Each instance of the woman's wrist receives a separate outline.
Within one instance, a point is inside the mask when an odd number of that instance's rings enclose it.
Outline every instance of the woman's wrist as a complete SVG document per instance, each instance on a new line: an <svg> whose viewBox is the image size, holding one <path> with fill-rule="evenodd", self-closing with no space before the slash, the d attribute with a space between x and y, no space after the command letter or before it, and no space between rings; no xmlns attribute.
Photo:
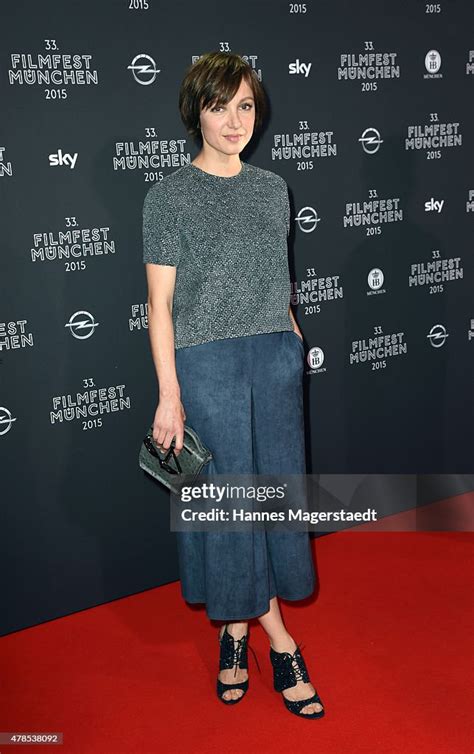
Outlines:
<svg viewBox="0 0 474 754"><path fill-rule="evenodd" d="M165 398L167 399L176 397L180 399L181 397L180 388L178 383L174 383L170 384L164 384L159 386L159 395L160 399Z"/></svg>

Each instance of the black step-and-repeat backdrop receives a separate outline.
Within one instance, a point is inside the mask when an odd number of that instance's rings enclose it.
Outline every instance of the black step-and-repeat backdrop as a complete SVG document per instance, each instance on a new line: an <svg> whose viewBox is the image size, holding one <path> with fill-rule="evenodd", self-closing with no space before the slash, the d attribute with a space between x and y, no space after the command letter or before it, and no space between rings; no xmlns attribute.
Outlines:
<svg viewBox="0 0 474 754"><path fill-rule="evenodd" d="M241 53L257 73L270 97L271 115L264 132L241 157L284 176L291 190L292 221L289 251L295 313L304 335L307 358L304 383L309 474L468 474L473 471L473 249L474 197L473 146L474 14L470 0L437 3L334 0L330 3L247 0L238 4L145 0L17 1L2 6L0 172L2 227L0 337L0 421L3 605L2 634L177 579L175 536L169 531L168 495L139 469L137 459L141 438L156 409L158 391L148 343L145 276L142 261L142 202L149 187L197 155L178 115L178 90L187 65L210 49Z"/></svg>

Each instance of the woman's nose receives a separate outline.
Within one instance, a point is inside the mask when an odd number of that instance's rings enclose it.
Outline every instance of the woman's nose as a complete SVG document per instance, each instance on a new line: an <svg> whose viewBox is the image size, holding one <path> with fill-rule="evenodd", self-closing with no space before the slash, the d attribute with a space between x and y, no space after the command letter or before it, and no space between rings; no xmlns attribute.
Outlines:
<svg viewBox="0 0 474 754"><path fill-rule="evenodd" d="M234 128L239 128L241 123L240 118L238 114L230 114L229 121L229 126L230 126Z"/></svg>

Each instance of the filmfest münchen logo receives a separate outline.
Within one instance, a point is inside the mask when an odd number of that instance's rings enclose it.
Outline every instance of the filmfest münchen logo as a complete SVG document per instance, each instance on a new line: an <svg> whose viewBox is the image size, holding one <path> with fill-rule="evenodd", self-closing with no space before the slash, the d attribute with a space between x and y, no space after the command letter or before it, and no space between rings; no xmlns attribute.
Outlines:
<svg viewBox="0 0 474 754"><path fill-rule="evenodd" d="M148 303L131 304L131 315L129 318L129 330L132 331L146 329L148 329Z"/></svg>
<svg viewBox="0 0 474 754"><path fill-rule="evenodd" d="M337 158L337 142L334 136L334 132L330 130L312 131L309 120L299 120L296 131L287 133L274 133L270 138L274 141L271 150L271 160L281 160L287 162L291 160L297 164L299 170L304 170L308 171L314 168L313 158Z"/></svg>
<svg viewBox="0 0 474 754"><path fill-rule="evenodd" d="M338 81L360 81L361 91L368 92L376 92L383 80L400 79L401 75L400 65L398 63L398 53L394 51L375 51L375 44L373 40L366 40L364 44L364 51L357 53L340 53L340 62L337 72Z"/></svg>
<svg viewBox="0 0 474 754"><path fill-rule="evenodd" d="M131 399L126 393L126 384L97 386L93 376L82 379L82 389L78 392L51 396L50 422L54 425L58 423L80 421L84 430L92 430L103 426L103 417L116 412L127 410L131 409Z"/></svg>
<svg viewBox="0 0 474 754"><path fill-rule="evenodd" d="M470 75L474 74L474 50L469 50L468 53L468 60L466 63L466 75Z"/></svg>
<svg viewBox="0 0 474 754"><path fill-rule="evenodd" d="M437 113L431 113L429 122L416 124L409 124L407 127L407 136L405 139L405 151L409 150L424 151L427 157L431 151L438 150L438 159L441 155L441 149L449 149L457 147L462 147L463 140L462 127L459 121L441 121Z"/></svg>
<svg viewBox="0 0 474 754"><path fill-rule="evenodd" d="M0 147L0 177L7 175L8 177L12 177L12 163L9 161L5 161L4 155L5 151L5 147Z"/></svg>
<svg viewBox="0 0 474 754"><path fill-rule="evenodd" d="M32 347L35 345L33 333L27 329L28 319L22 320L11 320L7 322L0 322L0 352L15 350L28 347Z"/></svg>
<svg viewBox="0 0 474 754"><path fill-rule="evenodd" d="M464 279L464 269L461 256L455 257L442 257L439 249L432 250L431 259L427 259L413 262L410 266L410 270L408 280L408 287L425 287L430 295L443 292L445 284L450 282L461 281Z"/></svg>
<svg viewBox="0 0 474 754"><path fill-rule="evenodd" d="M291 281L291 293L290 300L292 305L297 306L303 306L307 315L315 315L321 312L321 307L330 302L336 301L344 298L344 292L340 274L331 274L329 270L325 273L318 273L315 267L308 267L306 279Z"/></svg>
<svg viewBox="0 0 474 754"><path fill-rule="evenodd" d="M10 54L10 67L8 71L8 80L10 85L23 87L25 91L31 91L31 87L35 85L42 89L45 99L49 101L63 100L68 98L71 87L97 86L99 82L99 73L94 67L93 55L79 52L61 52L59 39L43 39L44 51L39 53L27 52L15 52Z"/></svg>
<svg viewBox="0 0 474 754"><path fill-rule="evenodd" d="M474 189L468 189L468 198L466 202L466 213L474 212Z"/></svg>
<svg viewBox="0 0 474 754"><path fill-rule="evenodd" d="M406 336L404 332L390 332L384 333L381 325L375 325L371 335L363 335L359 338L354 339L350 345L349 362L350 366L363 365L368 365L371 367L370 371L377 371L388 367L391 361L398 357L406 355L408 350L408 346L406 340Z"/></svg>
<svg viewBox="0 0 474 754"><path fill-rule="evenodd" d="M382 229L385 224L399 222L403 221L403 210L400 206L400 197L379 197L376 187L369 190L369 199L358 201L346 201L345 208L345 213L342 218L343 228L365 228L366 236L374 236L382 234Z"/></svg>
<svg viewBox="0 0 474 754"><path fill-rule="evenodd" d="M163 176L162 169L178 168L190 163L191 155L187 146L186 139L179 138L168 138L161 134L155 126L149 126L144 129L144 138L115 142L115 154L113 158L113 170L131 171L142 170L145 182L150 183L161 180Z"/></svg>
<svg viewBox="0 0 474 754"><path fill-rule="evenodd" d="M67 272L76 272L80 270L85 270L90 259L102 256L115 255L116 251L116 244L111 235L110 227L106 226L100 227L79 227L77 216L65 217L66 228L62 230L34 232L30 252L30 258L33 263L49 262L56 261L63 262Z"/></svg>

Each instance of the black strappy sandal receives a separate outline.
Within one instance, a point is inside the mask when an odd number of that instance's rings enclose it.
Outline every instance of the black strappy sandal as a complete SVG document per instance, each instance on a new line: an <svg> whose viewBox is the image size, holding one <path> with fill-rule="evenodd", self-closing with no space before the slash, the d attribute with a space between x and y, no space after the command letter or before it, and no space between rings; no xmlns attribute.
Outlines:
<svg viewBox="0 0 474 754"><path fill-rule="evenodd" d="M218 636L220 647L219 670L230 669L235 666L235 676L238 668L244 669L248 669L248 657L247 653L248 643L248 629L246 635L237 640L232 637L227 630L227 625L226 623L222 637ZM218 677L217 682L217 694L220 700L226 704L234 704L241 701L247 692L249 685L249 678L241 683L229 684L223 683ZM241 689L244 693L235 699L226 699L222 697L223 692L232 689ZM250 648L254 655L257 666L260 672L257 658L251 646Z"/></svg>
<svg viewBox="0 0 474 754"><path fill-rule="evenodd" d="M293 653L286 652L278 653L270 645L270 659L273 667L274 689L279 692L296 685L299 680L309 683L310 679L305 662L298 644ZM318 712L306 713L301 712L302 708L312 703L317 703L323 706L321 700L316 691L314 695L307 699L291 701L282 694L283 700L286 707L289 711L301 717L312 719L319 718L324 715L324 708Z"/></svg>

